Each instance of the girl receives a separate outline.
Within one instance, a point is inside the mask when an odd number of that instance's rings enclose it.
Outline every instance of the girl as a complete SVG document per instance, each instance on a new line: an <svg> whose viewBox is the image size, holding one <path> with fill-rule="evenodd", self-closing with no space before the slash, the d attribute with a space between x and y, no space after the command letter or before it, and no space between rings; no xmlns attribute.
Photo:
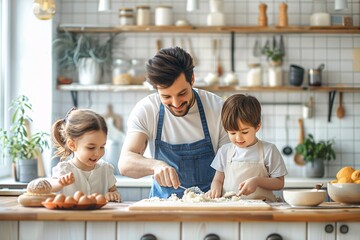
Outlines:
<svg viewBox="0 0 360 240"><path fill-rule="evenodd" d="M103 194L108 201L121 201L121 197L116 188L116 179L114 175L114 167L109 163L101 159L105 152L104 148L106 143L108 129L104 118L100 115L90 110L72 108L64 119L60 119L53 124L52 131L52 135L55 146L57 149L55 155L60 157L60 161L52 170L52 176L58 180L58 184L53 185L53 190L60 191L62 188L62 193L68 196L73 194L77 191L81 191L88 195L95 193ZM68 157L73 154L72 158L65 161Z"/></svg>
<svg viewBox="0 0 360 240"><path fill-rule="evenodd" d="M236 94L228 98L224 103L221 114L221 119L223 126L228 133L231 143L226 144L220 148L211 165L216 171L211 185L211 189L206 193L208 197L215 198L220 197L227 192L237 192L237 195L246 195L241 198L248 199L265 199L269 201L276 201L276 198L272 191L282 189L284 185L284 177L287 173L286 167L280 153L274 144L259 140L256 135L261 126L261 107L259 102L255 97L241 94Z"/></svg>

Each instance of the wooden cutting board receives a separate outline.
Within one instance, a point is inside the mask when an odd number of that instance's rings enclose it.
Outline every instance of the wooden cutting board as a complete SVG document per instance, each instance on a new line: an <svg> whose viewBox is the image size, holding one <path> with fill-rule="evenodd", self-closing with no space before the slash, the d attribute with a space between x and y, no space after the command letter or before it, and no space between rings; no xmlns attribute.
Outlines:
<svg viewBox="0 0 360 240"><path fill-rule="evenodd" d="M206 210L212 211L215 210L223 211L230 210L262 210L271 209L271 206L265 202L261 200L245 200L235 201L213 202L191 202L169 201L165 200L159 201L149 201L148 199L144 199L133 204L128 207L129 210Z"/></svg>

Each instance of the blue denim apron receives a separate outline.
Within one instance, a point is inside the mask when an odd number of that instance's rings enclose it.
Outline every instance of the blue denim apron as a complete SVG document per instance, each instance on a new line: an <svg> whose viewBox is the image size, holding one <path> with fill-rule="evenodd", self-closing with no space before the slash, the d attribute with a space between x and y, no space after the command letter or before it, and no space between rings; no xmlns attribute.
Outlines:
<svg viewBox="0 0 360 240"><path fill-rule="evenodd" d="M210 165L215 156L208 127L204 110L199 96L197 92L193 90L198 106L204 134L205 138L195 142L187 144L169 144L161 140L164 116L164 108L163 104L160 105L159 118L157 128L157 133L155 141L155 159L162 160L174 168L175 168L178 174L181 185L187 188L193 186L198 186L201 190L205 192L209 190L215 171ZM153 179L152 185L150 193L150 197L168 198L172 193L176 193L179 198L183 197L184 190L180 188L176 189L172 187L162 187Z"/></svg>

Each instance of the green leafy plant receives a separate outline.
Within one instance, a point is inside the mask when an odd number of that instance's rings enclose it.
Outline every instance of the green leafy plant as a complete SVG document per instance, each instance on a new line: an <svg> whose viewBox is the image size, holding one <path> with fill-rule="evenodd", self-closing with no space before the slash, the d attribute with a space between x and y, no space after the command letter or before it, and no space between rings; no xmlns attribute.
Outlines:
<svg viewBox="0 0 360 240"><path fill-rule="evenodd" d="M53 47L56 53L57 57L57 62L60 67L64 69L72 68L74 69L78 66L80 58L93 58L98 64L103 64L111 62L112 58L111 53L114 39L116 35L110 35L110 37L105 43L101 43L99 38L94 38L89 35L81 34L77 35L73 33L68 32L64 32L59 34L57 38L53 42Z"/></svg>
<svg viewBox="0 0 360 240"><path fill-rule="evenodd" d="M328 160L328 161L336 158L336 156L335 152L333 148L334 141L332 140L326 140L328 141L321 140L318 142L316 142L313 136L314 135L308 134L308 136L304 139L303 143L298 144L295 149L296 153L297 153L303 156L303 159L307 162L312 162L316 159Z"/></svg>
<svg viewBox="0 0 360 240"><path fill-rule="evenodd" d="M267 56L268 61L278 62L282 62L283 60L284 55L282 51L281 50L277 48L273 49L269 49L271 48L267 46L265 46L262 50L263 55Z"/></svg>
<svg viewBox="0 0 360 240"><path fill-rule="evenodd" d="M20 159L33 159L43 152L44 148L49 148L48 140L49 134L44 132L38 132L29 137L28 129L28 125L32 120L27 112L32 110L32 106L27 96L21 95L19 97L12 101L9 111L13 108L14 112L11 119L11 123L10 130L8 131L4 129L0 128L0 145L2 146L1 151L4 157L10 157L13 163Z"/></svg>

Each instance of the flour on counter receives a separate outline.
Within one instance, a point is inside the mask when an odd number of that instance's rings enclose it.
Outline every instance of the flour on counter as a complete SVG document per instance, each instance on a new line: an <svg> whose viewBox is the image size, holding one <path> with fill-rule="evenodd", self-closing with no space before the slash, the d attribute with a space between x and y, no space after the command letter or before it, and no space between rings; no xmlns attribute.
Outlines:
<svg viewBox="0 0 360 240"><path fill-rule="evenodd" d="M216 198L213 199L209 197L205 196L205 194L198 194L193 192L187 191L189 192L185 192L182 198L179 198L175 193L170 196L169 198L165 199L166 198L153 197L148 199L144 199L144 201L151 202L165 202L163 201L170 202L179 202L190 203L211 202L227 202L242 201L241 197L235 195L229 198L224 197ZM233 195L233 192L228 192L223 195L226 196ZM245 201L248 202L249 200Z"/></svg>

